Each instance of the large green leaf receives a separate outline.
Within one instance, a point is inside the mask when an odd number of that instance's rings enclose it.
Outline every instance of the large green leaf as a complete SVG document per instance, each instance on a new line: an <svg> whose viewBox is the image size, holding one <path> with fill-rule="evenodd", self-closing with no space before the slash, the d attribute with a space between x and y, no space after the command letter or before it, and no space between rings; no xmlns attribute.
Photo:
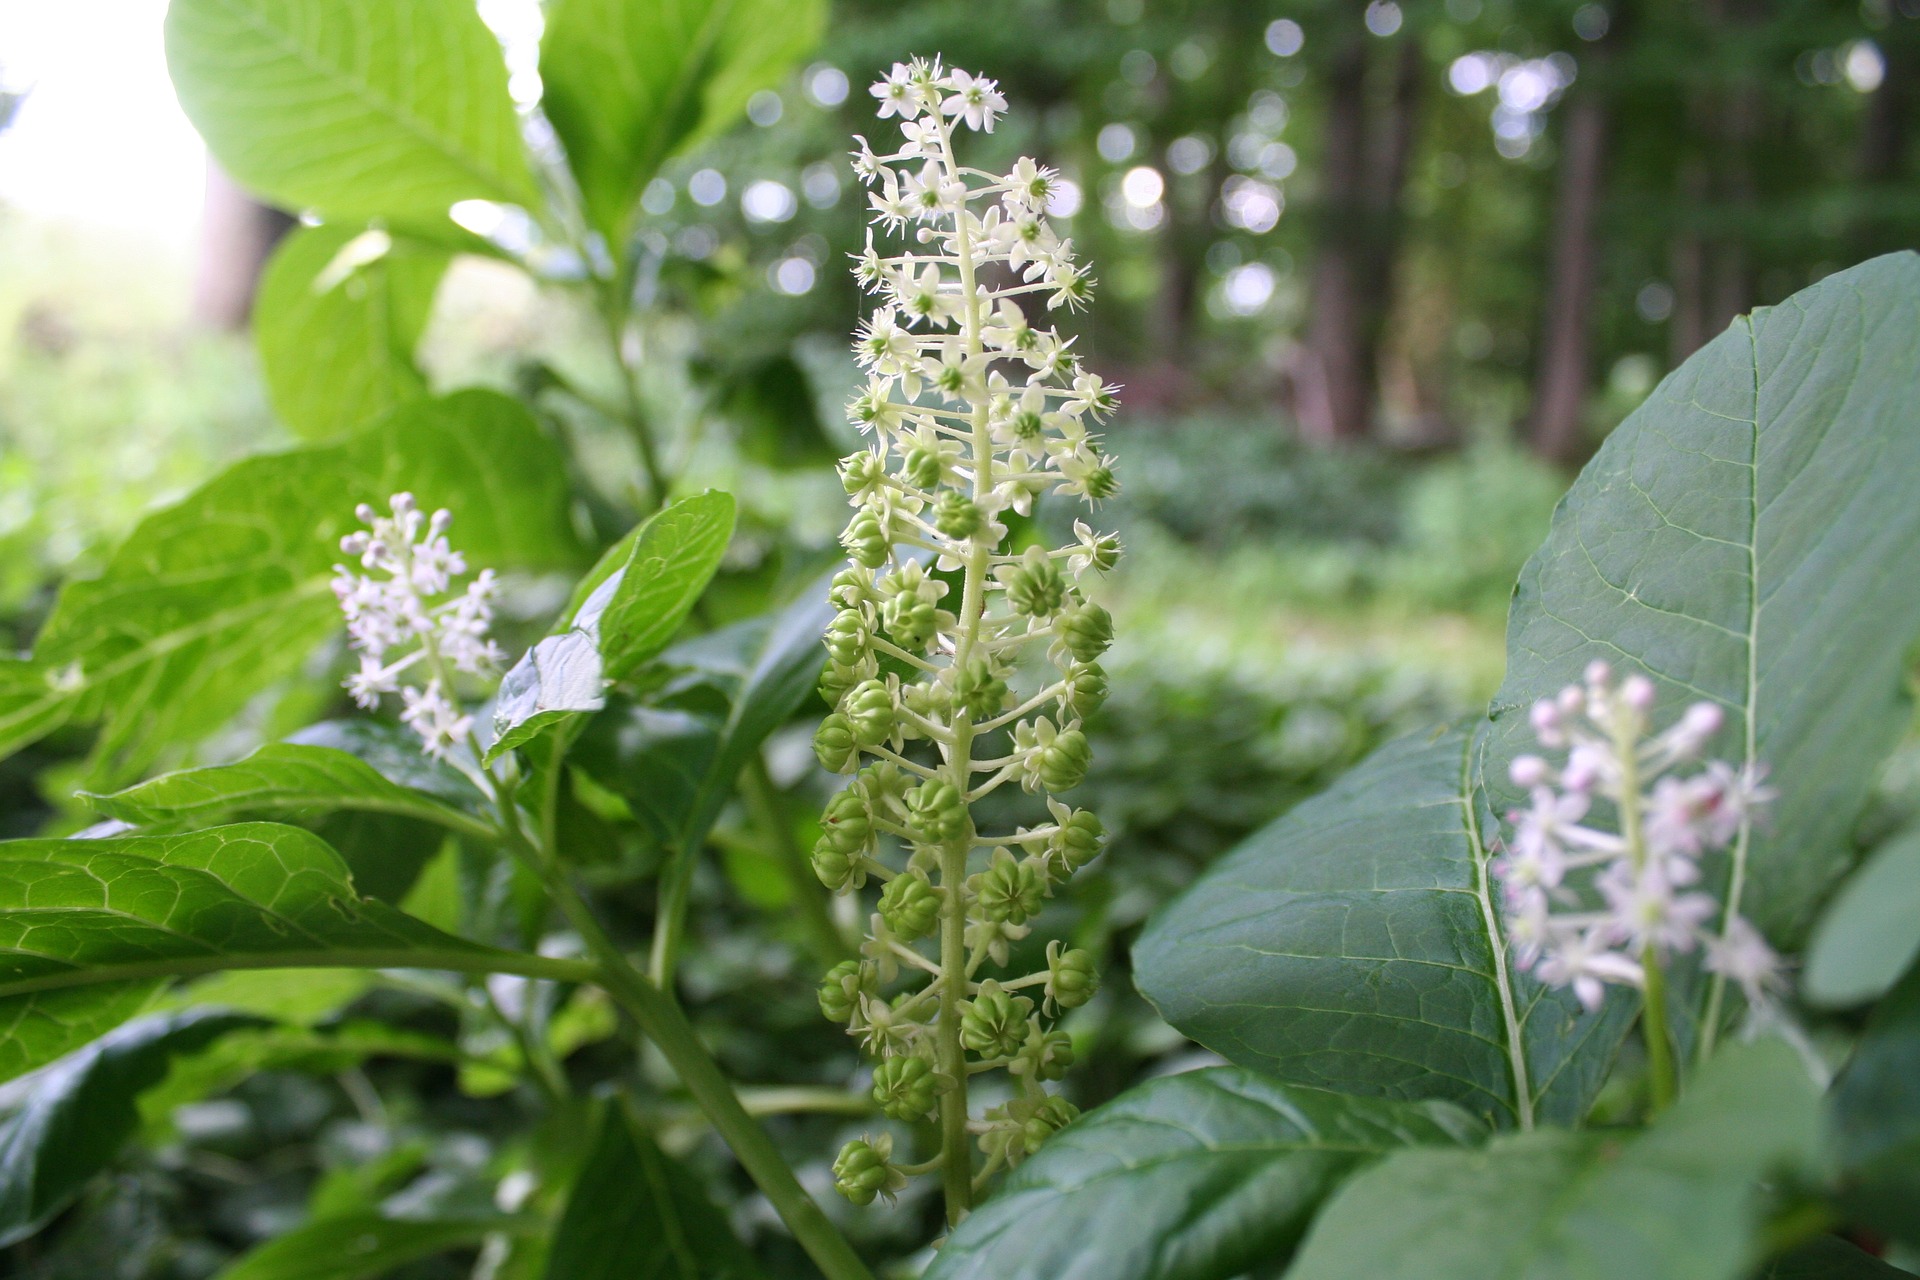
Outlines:
<svg viewBox="0 0 1920 1280"><path fill-rule="evenodd" d="M1497 889L1489 885L1484 815L1469 803L1471 741L1464 727L1443 734L1405 738L1375 753L1320 796L1304 803L1231 853L1152 920L1134 950L1137 983L1168 1021L1228 1058L1298 1084L1390 1098L1445 1098L1506 1124L1538 1117L1577 1121L1597 1089L1629 1012L1622 1002L1587 1015L1572 997L1547 991L1514 969L1499 936Z"/></svg>
<svg viewBox="0 0 1920 1280"><path fill-rule="evenodd" d="M297 827L251 822L180 835L78 840L28 840L0 843L0 1079L50 1061L125 1019L168 978L234 969L330 966L443 968L469 972L505 971L580 978L584 966L487 949L440 932L378 902L358 896L338 855L317 837Z"/></svg>
<svg viewBox="0 0 1920 1280"><path fill-rule="evenodd" d="M1285 1257L1297 1243L1323 1198L1357 1167L1386 1152L1421 1143L1451 1146L1479 1140L1485 1131L1467 1114L1444 1103L1395 1103L1282 1085L1237 1068L1218 1068L1153 1081L1091 1112L1054 1137L959 1227L937 1254L926 1280L1224 1280Z"/></svg>
<svg viewBox="0 0 1920 1280"><path fill-rule="evenodd" d="M623 244L638 194L669 157L735 122L752 93L775 84L818 40L827 10L823 0L562 0L550 7L540 66L544 89L542 104L564 144L592 221L617 248Z"/></svg>
<svg viewBox="0 0 1920 1280"><path fill-rule="evenodd" d="M545 1274L548 1280L750 1280L763 1274L734 1235L726 1219L690 1173L664 1154L617 1100L605 1105L594 1149L576 1179L564 1213L551 1241Z"/></svg>
<svg viewBox="0 0 1920 1280"><path fill-rule="evenodd" d="M348 223L295 229L279 246L263 277L253 315L253 327L269 396L278 415L301 436L321 439L363 428L388 409L428 394L412 355L429 318L435 293L453 255L445 249Z"/></svg>
<svg viewBox="0 0 1920 1280"><path fill-rule="evenodd" d="M115 1158L139 1125L139 1095L164 1078L175 1055L191 1055L236 1028L257 1024L258 1020L234 1014L199 1010L146 1018L123 1027L53 1065L33 1081L33 1089L19 1109L0 1122L0 1249L37 1231Z"/></svg>
<svg viewBox="0 0 1920 1280"><path fill-rule="evenodd" d="M1547 541L1522 573L1509 630L1509 671L1488 723L1429 744L1386 748L1333 793L1259 833L1156 916L1135 951L1139 984L1175 1025L1236 1061L1300 1083L1389 1096L1452 1098L1503 1121L1583 1116L1629 1023L1630 1000L1618 994L1595 1016L1513 974L1484 873L1496 813L1507 808L1506 760L1521 746L1527 704L1576 680L1591 658L1649 672L1661 685L1667 715L1704 695L1730 711L1717 751L1737 763L1770 763L1779 793L1767 832L1743 832L1740 848L1749 871L1741 908L1789 939L1821 887L1846 862L1846 834L1879 760L1906 721L1899 680L1901 657L1920 625L1920 595L1902 587L1920 556L1920 508L1909 491L1920 466L1920 437L1908 420L1920 392L1920 257L1907 253L1871 261L1744 319L1677 370L1609 439L1561 505Z"/></svg>
<svg viewBox="0 0 1920 1280"><path fill-rule="evenodd" d="M139 826L181 821L205 824L236 814L297 817L341 809L416 817L487 839L493 830L466 809L458 808L433 795L393 783L360 758L337 748L293 743L270 744L232 764L177 771L110 795L85 795L91 806L104 814Z"/></svg>
<svg viewBox="0 0 1920 1280"><path fill-rule="evenodd" d="M286 208L319 210L339 218L404 217L443 221L451 204L480 197L535 206L538 195L523 148L500 47L468 0L172 0L166 22L167 61L182 105L223 167L243 183Z"/></svg>
<svg viewBox="0 0 1920 1280"><path fill-rule="evenodd" d="M668 847L687 857L704 842L744 764L774 730L787 721L810 695L826 658L819 639L831 615L825 579L812 584L778 615L744 622L675 646L660 656L661 665L681 672L657 704L633 705L597 718L579 747L579 759L603 784L616 789Z"/></svg>
<svg viewBox="0 0 1920 1280"><path fill-rule="evenodd" d="M1913 1274L1881 1261L1852 1244L1833 1236L1825 1236L1772 1262L1757 1274L1756 1280L1905 1280Z"/></svg>
<svg viewBox="0 0 1920 1280"><path fill-rule="evenodd" d="M662 650L682 626L717 569L731 538L735 508L731 495L711 490L675 503L647 519L606 552L576 588L559 631L536 644L503 678L494 713L495 740L486 753L488 762L535 739L540 733L604 706L606 684L626 678Z"/></svg>
<svg viewBox="0 0 1920 1280"><path fill-rule="evenodd" d="M38 697L0 700L0 751L14 750L50 726L53 707L104 720L95 781L116 784L147 765L165 745L195 740L215 730L260 690L295 671L318 643L341 626L327 585L356 505L409 489L426 507L445 506L457 513L452 536L473 565L551 568L573 562L579 551L569 520L569 489L561 457L521 404L496 392L471 391L401 407L370 431L349 441L242 460L176 504L143 519L97 575L66 585L33 650L42 685Z"/></svg>
<svg viewBox="0 0 1920 1280"><path fill-rule="evenodd" d="M1917 963L1876 1009L1853 1055L1835 1083L1830 1100L1834 1146L1841 1173L1843 1195L1850 1208L1877 1230L1920 1249L1920 967Z"/></svg>
<svg viewBox="0 0 1920 1280"><path fill-rule="evenodd" d="M1920 953L1920 827L1899 834L1877 850L1844 885L1820 917L1809 946L1802 988L1807 999L1825 1005L1845 1006L1876 998L1892 986Z"/></svg>
<svg viewBox="0 0 1920 1280"><path fill-rule="evenodd" d="M1646 1280L1738 1280L1758 1258L1763 1176L1780 1167L1806 1168L1818 1157L1818 1096L1795 1052L1776 1040L1726 1049L1699 1073L1689 1092L1650 1128L1638 1135L1546 1129L1498 1138L1478 1152L1420 1149L1397 1152L1354 1178L1332 1198L1308 1235L1287 1280L1481 1280L1492 1275L1547 1280L1618 1276Z"/></svg>
<svg viewBox="0 0 1920 1280"><path fill-rule="evenodd" d="M502 1216L435 1218L398 1218L369 1211L319 1219L287 1232L263 1244L216 1274L215 1280L367 1280L390 1273L405 1264L459 1248L479 1246L488 1236L500 1233L518 1234L534 1229L536 1224L525 1219Z"/></svg>

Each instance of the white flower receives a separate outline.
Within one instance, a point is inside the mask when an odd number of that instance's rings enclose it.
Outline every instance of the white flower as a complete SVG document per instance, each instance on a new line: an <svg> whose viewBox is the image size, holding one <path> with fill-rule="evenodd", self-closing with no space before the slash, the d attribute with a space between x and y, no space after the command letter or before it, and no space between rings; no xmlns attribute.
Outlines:
<svg viewBox="0 0 1920 1280"><path fill-rule="evenodd" d="M424 753L437 759L446 757L472 730L473 718L461 711L446 695L436 677L423 690L407 687L401 689L404 706L400 719L422 739Z"/></svg>
<svg viewBox="0 0 1920 1280"><path fill-rule="evenodd" d="M1729 920L1723 935L1708 942L1706 966L1709 970L1740 984L1750 1005L1759 1006L1784 986L1779 957L1755 928L1743 918L1736 916Z"/></svg>
<svg viewBox="0 0 1920 1280"><path fill-rule="evenodd" d="M883 119L896 114L905 120L912 120L921 111L921 101L914 84L914 71L908 65L896 62L887 76L870 87L870 93L879 101L878 116Z"/></svg>
<svg viewBox="0 0 1920 1280"><path fill-rule="evenodd" d="M1598 1009L1604 998L1604 984L1644 985L1645 971L1639 963L1612 950L1592 932L1574 934L1560 940L1557 946L1543 953L1533 972L1541 982L1550 986L1570 986L1583 1006L1590 1012Z"/></svg>
<svg viewBox="0 0 1920 1280"><path fill-rule="evenodd" d="M976 130L992 132L996 117L1007 109L1007 101L999 92L995 81L974 76L968 72L956 69L949 75L949 85L953 92L944 102L941 109L946 116L959 118Z"/></svg>

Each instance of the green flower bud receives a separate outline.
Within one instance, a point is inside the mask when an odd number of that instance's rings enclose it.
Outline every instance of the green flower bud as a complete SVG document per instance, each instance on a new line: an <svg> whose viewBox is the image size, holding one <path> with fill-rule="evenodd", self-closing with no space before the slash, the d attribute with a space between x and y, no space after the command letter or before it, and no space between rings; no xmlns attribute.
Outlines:
<svg viewBox="0 0 1920 1280"><path fill-rule="evenodd" d="M866 567L854 565L839 570L832 579L829 590L829 601L840 609L853 609L877 599L872 570Z"/></svg>
<svg viewBox="0 0 1920 1280"><path fill-rule="evenodd" d="M1046 1098L1035 1107L1022 1126L1022 1134L1026 1154L1031 1155L1054 1133L1066 1127L1079 1117L1079 1110L1065 1098L1054 1095Z"/></svg>
<svg viewBox="0 0 1920 1280"><path fill-rule="evenodd" d="M1093 955L1082 949L1063 950L1057 938L1048 945L1048 976L1045 988L1047 998L1062 1009L1076 1008L1089 1001L1098 989L1099 979Z"/></svg>
<svg viewBox="0 0 1920 1280"><path fill-rule="evenodd" d="M854 1204L863 1206L871 1204L877 1195L886 1195L890 1199L906 1182L905 1176L890 1165L891 1136L884 1136L877 1140L853 1140L845 1145L833 1165L836 1189Z"/></svg>
<svg viewBox="0 0 1920 1280"><path fill-rule="evenodd" d="M908 708L924 719L937 723L943 723L949 719L953 708L953 696L951 691L943 682L916 682L902 688L902 700Z"/></svg>
<svg viewBox="0 0 1920 1280"><path fill-rule="evenodd" d="M869 679L852 688L841 705L841 712L848 723L854 740L861 748L872 749L887 741L893 732L895 717L894 698L886 683L878 679Z"/></svg>
<svg viewBox="0 0 1920 1280"><path fill-rule="evenodd" d="M906 802L910 818L925 844L944 844L965 837L969 816L963 795L951 782L935 779L926 781L907 795Z"/></svg>
<svg viewBox="0 0 1920 1280"><path fill-rule="evenodd" d="M934 525L940 532L950 538L961 540L973 538L985 524L983 512L971 499L955 491L946 491L935 504Z"/></svg>
<svg viewBox="0 0 1920 1280"><path fill-rule="evenodd" d="M858 1007L858 999L862 989L863 972L860 962L848 959L837 964L822 979L818 993L819 1005L824 1016L831 1022L846 1023L851 1019Z"/></svg>
<svg viewBox="0 0 1920 1280"><path fill-rule="evenodd" d="M1095 501L1103 500L1114 496L1120 490L1117 477L1109 466L1103 464L1089 470L1082 480L1082 486L1088 498Z"/></svg>
<svg viewBox="0 0 1920 1280"><path fill-rule="evenodd" d="M1017 861L1007 849L997 849L987 870L972 878L976 905L982 917L990 921L1020 925L1039 912L1047 886L1033 865L1024 861Z"/></svg>
<svg viewBox="0 0 1920 1280"><path fill-rule="evenodd" d="M1044 549L1035 546L1028 549L1019 564L1001 568L999 575L1005 584L1009 604L1018 613L1037 618L1050 616L1060 608L1065 596L1066 583L1058 568Z"/></svg>
<svg viewBox="0 0 1920 1280"><path fill-rule="evenodd" d="M1026 1037L1028 1019L1034 1002L1003 990L998 982L989 980L981 984L981 990L963 1008L960 1037L965 1048L985 1058L1009 1056L1017 1052Z"/></svg>
<svg viewBox="0 0 1920 1280"><path fill-rule="evenodd" d="M835 794L828 802L821 817L822 841L848 855L866 853L872 838L871 816L866 797L857 789L851 787Z"/></svg>
<svg viewBox="0 0 1920 1280"><path fill-rule="evenodd" d="M855 609L842 609L835 617L826 631L825 644L830 657L836 663L849 666L856 665L868 656L871 637L864 619Z"/></svg>
<svg viewBox="0 0 1920 1280"><path fill-rule="evenodd" d="M1055 816L1060 829L1049 838L1049 853L1051 858L1058 861L1069 875L1078 870L1101 852L1105 839L1104 826L1095 814L1083 809L1066 812L1063 805Z"/></svg>
<svg viewBox="0 0 1920 1280"><path fill-rule="evenodd" d="M917 595L902 593L891 598L882 607L882 622L888 634L897 644L911 652L923 652L933 639L939 627L939 612L935 604Z"/></svg>
<svg viewBox="0 0 1920 1280"><path fill-rule="evenodd" d="M830 705L837 705L848 690L865 678L862 668L857 666L847 666L829 660L818 682L818 690L822 699Z"/></svg>
<svg viewBox="0 0 1920 1280"><path fill-rule="evenodd" d="M1082 600L1059 619L1056 633L1063 647L1080 663L1093 663L1110 647L1113 637L1113 621L1108 611L1096 603Z"/></svg>
<svg viewBox="0 0 1920 1280"><path fill-rule="evenodd" d="M895 1119L909 1122L919 1120L931 1112L939 1091L939 1081L930 1062L919 1056L894 1057L882 1062L875 1069L871 1096L887 1115Z"/></svg>
<svg viewBox="0 0 1920 1280"><path fill-rule="evenodd" d="M1088 717L1103 704L1109 693L1108 681L1102 668L1094 662L1077 663L1066 672L1061 699L1070 714L1078 718Z"/></svg>
<svg viewBox="0 0 1920 1280"><path fill-rule="evenodd" d="M825 717L814 735L813 744L816 757L824 768L835 773L848 773L858 767L859 753L849 722L844 716L836 712Z"/></svg>
<svg viewBox="0 0 1920 1280"><path fill-rule="evenodd" d="M882 812L887 810L892 802L903 802L910 785L908 777L898 766L889 761L881 760L867 765L855 775L853 786L865 798L870 812Z"/></svg>
<svg viewBox="0 0 1920 1280"><path fill-rule="evenodd" d="M862 510L855 515L841 536L842 545L857 564L871 568L877 568L886 562L891 547L885 531L878 517L871 510Z"/></svg>
<svg viewBox="0 0 1920 1280"><path fill-rule="evenodd" d="M974 657L952 675L954 698L975 721L988 719L1005 709L1009 691L1007 683L990 658Z"/></svg>
<svg viewBox="0 0 1920 1280"><path fill-rule="evenodd" d="M1083 779L1091 763L1091 750L1084 733L1077 729L1068 729L1035 746L1024 762L1025 776L1022 783L1028 791L1043 789L1051 793L1066 791L1079 784Z"/></svg>
<svg viewBox="0 0 1920 1280"><path fill-rule="evenodd" d="M907 449L903 459L901 477L911 486L924 490L932 490L941 483L945 469L944 462L939 450L922 445L916 445Z"/></svg>
<svg viewBox="0 0 1920 1280"><path fill-rule="evenodd" d="M879 911L889 930L905 942L930 935L937 925L942 903L942 892L930 883L926 876L918 872L909 872L896 877L888 883L880 898Z"/></svg>
<svg viewBox="0 0 1920 1280"><path fill-rule="evenodd" d="M1014 1061L1007 1068L1012 1074L1026 1076L1042 1081L1063 1079L1075 1060L1071 1039L1066 1033L1057 1030L1043 1031L1037 1023L1030 1023L1027 1037Z"/></svg>
<svg viewBox="0 0 1920 1280"><path fill-rule="evenodd" d="M863 854L848 852L838 847L825 836L816 844L810 855L810 864L820 882L835 894L863 888L867 878Z"/></svg>
<svg viewBox="0 0 1920 1280"><path fill-rule="evenodd" d="M879 490L886 483L887 475L884 459L872 451L861 451L843 458L840 463L840 472L845 491L852 497Z"/></svg>

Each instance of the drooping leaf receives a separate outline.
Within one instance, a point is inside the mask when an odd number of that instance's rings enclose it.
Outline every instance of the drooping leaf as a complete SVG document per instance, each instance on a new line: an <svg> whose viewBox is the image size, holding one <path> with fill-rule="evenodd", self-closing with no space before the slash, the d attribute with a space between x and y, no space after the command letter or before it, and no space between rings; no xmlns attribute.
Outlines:
<svg viewBox="0 0 1920 1280"><path fill-rule="evenodd" d="M289 210L319 210L335 218L411 218L442 222L453 203L476 197L534 206L539 198L526 159L499 43L464 0L174 0L165 22L168 65L182 105L224 168L243 184Z"/></svg>
<svg viewBox="0 0 1920 1280"><path fill-rule="evenodd" d="M1920 1249L1920 964L1916 964L1875 1010L1849 1062L1836 1080L1830 1097L1832 1134L1840 1170L1843 1197L1850 1209L1877 1230Z"/></svg>
<svg viewBox="0 0 1920 1280"><path fill-rule="evenodd" d="M1238 1068L1218 1068L1152 1081L1089 1113L1047 1142L950 1236L927 1273L927 1280L1226 1280L1282 1258L1296 1245L1323 1198L1356 1168L1386 1152L1413 1145L1456 1146L1479 1140L1485 1132L1471 1117L1446 1103L1392 1103L1282 1085Z"/></svg>
<svg viewBox="0 0 1920 1280"><path fill-rule="evenodd" d="M142 1092L163 1080L175 1055L191 1055L235 1029L257 1024L257 1019L224 1012L199 1010L149 1017L133 1022L46 1068L19 1109L0 1122L0 1249L35 1233L114 1159L139 1125L137 1101Z"/></svg>
<svg viewBox="0 0 1920 1280"><path fill-rule="evenodd" d="M263 276L253 314L253 328L269 396L276 412L299 436L322 439L362 429L392 407L427 395L426 382L414 364L413 352L429 318L435 293L452 257L447 250L356 225L332 224L296 229L281 242Z"/></svg>
<svg viewBox="0 0 1920 1280"><path fill-rule="evenodd" d="M490 830L470 812L483 798L471 787L474 805L459 808L427 793L392 783L365 761L337 748L291 743L273 743L232 764L177 771L109 795L83 794L98 812L136 825L181 821L211 823L238 813L262 817L298 817L339 809L409 816L485 837Z"/></svg>
<svg viewBox="0 0 1920 1280"><path fill-rule="evenodd" d="M654 515L610 548L577 587L563 620L565 629L538 642L504 677L493 720L497 737L487 752L487 761L528 743L548 729L604 707L607 682L624 679L647 660L657 655L684 623L717 568L731 537L735 507L730 495L711 490L673 504Z"/></svg>
<svg viewBox="0 0 1920 1280"><path fill-rule="evenodd" d="M557 963L496 951L454 938L357 894L337 853L302 828L250 822L181 835L78 840L25 840L0 843L0 1080L52 1060L125 1019L167 978L243 968L335 966L444 968L467 972L547 970Z"/></svg>
<svg viewBox="0 0 1920 1280"><path fill-rule="evenodd" d="M753 92L776 84L819 38L827 7L819 0L560 0L549 11L540 64L544 108L566 148L569 164L579 182L591 221L617 249L623 246L637 197L669 157L736 122Z"/></svg>
<svg viewBox="0 0 1920 1280"><path fill-rule="evenodd" d="M1818 1158L1818 1098L1796 1054L1778 1040L1725 1048L1700 1071L1686 1094L1650 1128L1636 1135L1552 1129L1499 1137L1477 1152L1415 1149L1395 1153L1353 1179L1329 1201L1302 1246L1288 1280L1481 1280L1488 1276L1524 1276L1531 1280L1630 1275L1639 1280L1739 1280L1759 1258L1764 1176L1779 1168L1806 1169Z"/></svg>
<svg viewBox="0 0 1920 1280"><path fill-rule="evenodd" d="M806 587L787 608L769 618L752 619L673 647L660 657L661 665L681 670L683 677L668 689L664 705L632 705L596 719L578 750L584 766L603 784L618 792L669 848L684 852L703 844L747 758L809 697L826 658L819 639L831 615L824 579Z"/></svg>
<svg viewBox="0 0 1920 1280"><path fill-rule="evenodd" d="M1883 845L1851 876L1822 914L1809 945L1802 990L1809 1001L1843 1007L1881 996L1920 955L1920 827L1898 835Z"/></svg>
<svg viewBox="0 0 1920 1280"><path fill-rule="evenodd" d="M1136 951L1137 980L1174 1024L1238 1062L1294 1081L1399 1097L1450 1097L1502 1121L1583 1116L1630 1021L1631 997L1617 994L1594 1016L1507 973L1505 937L1485 891L1486 850L1512 797L1505 771L1526 730L1524 707L1574 681L1594 657L1655 677L1667 716L1701 696L1722 702L1729 716L1714 753L1771 766L1779 792L1767 829L1741 838L1752 871L1741 909L1789 941L1821 888L1846 860L1846 835L1876 764L1905 722L1899 679L1901 657L1920 625L1920 595L1901 587L1920 554L1920 512L1904 479L1920 472L1920 438L1905 416L1920 393L1920 257L1905 253L1871 261L1744 319L1677 370L1608 440L1563 503L1546 543L1523 571L1509 628L1508 673L1489 723L1444 747L1390 746L1333 795L1284 817L1222 862L1155 918ZM1444 755L1461 749L1448 786Z"/></svg>
<svg viewBox="0 0 1920 1280"><path fill-rule="evenodd" d="M217 728L259 691L296 670L316 645L340 626L328 584L357 503L384 504L395 491L412 491L427 508L445 506L457 513L453 536L472 564L501 568L565 566L579 553L568 517L569 489L560 456L521 404L495 392L469 391L401 407L368 432L345 442L244 459L176 504L143 519L96 576L67 583L34 647L34 665L42 675L40 696L0 706L0 744L16 749L60 704L105 724L94 781L116 785L139 771L165 744L194 741Z"/></svg>
<svg viewBox="0 0 1920 1280"><path fill-rule="evenodd" d="M475 1247L495 1233L519 1234L535 1229L536 1222L504 1215L445 1218L403 1218L363 1212L315 1220L266 1242L216 1274L215 1280L371 1280L409 1263L456 1249Z"/></svg>
<svg viewBox="0 0 1920 1280"><path fill-rule="evenodd" d="M616 1100L603 1107L598 1140L575 1182L564 1213L551 1241L545 1275L550 1280L750 1280L763 1274L694 1177L662 1152Z"/></svg>
<svg viewBox="0 0 1920 1280"><path fill-rule="evenodd" d="M1471 755L1467 728L1435 736L1415 735L1381 749L1319 796L1299 806L1214 865L1186 894L1154 917L1134 949L1136 981L1169 1022L1232 1060L1302 1085L1389 1098L1444 1098L1507 1125L1532 1117L1577 1121L1600 1083L1630 1010L1620 1003L1588 1015L1572 997L1547 991L1515 969L1500 939L1498 886L1490 884L1483 816L1469 802Z"/></svg>

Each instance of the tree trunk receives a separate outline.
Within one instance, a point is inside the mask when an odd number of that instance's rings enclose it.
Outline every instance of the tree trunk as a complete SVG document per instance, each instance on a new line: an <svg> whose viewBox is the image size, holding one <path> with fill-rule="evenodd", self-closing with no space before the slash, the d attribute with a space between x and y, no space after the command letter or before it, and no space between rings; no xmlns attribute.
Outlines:
<svg viewBox="0 0 1920 1280"><path fill-rule="evenodd" d="M247 325L262 271L276 244L294 222L290 215L259 203L237 185L209 157L207 164L198 261L194 282L191 316L201 326L238 331Z"/></svg>
<svg viewBox="0 0 1920 1280"><path fill-rule="evenodd" d="M1389 44L1368 37L1355 6L1329 66L1330 94L1321 175L1319 244L1312 273L1308 332L1294 374L1295 411L1303 437L1321 443L1347 442L1370 434L1374 422L1381 336L1392 295L1401 219L1399 207L1416 123L1421 67L1419 46L1410 36ZM1394 49L1391 89L1380 102L1369 91L1370 49Z"/></svg>

